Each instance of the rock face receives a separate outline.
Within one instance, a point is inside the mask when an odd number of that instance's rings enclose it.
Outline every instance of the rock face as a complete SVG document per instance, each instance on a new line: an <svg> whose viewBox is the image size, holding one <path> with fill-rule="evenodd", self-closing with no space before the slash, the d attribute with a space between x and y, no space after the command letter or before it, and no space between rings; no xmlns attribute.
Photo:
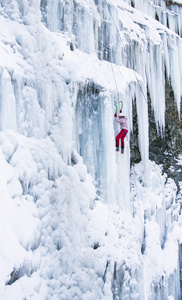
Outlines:
<svg viewBox="0 0 182 300"><path fill-rule="evenodd" d="M171 5L175 5L174 4L180 7L182 7L182 4L180 3L178 3L178 1L169 0L165 0L166 4L167 7Z"/></svg>
<svg viewBox="0 0 182 300"><path fill-rule="evenodd" d="M130 138L130 146L131 154L130 152L131 158L131 164L137 163L141 161L141 157L139 149L138 140L138 126L137 117L136 106L134 103L133 110L133 131Z"/></svg>
<svg viewBox="0 0 182 300"><path fill-rule="evenodd" d="M166 113L165 120L166 124L165 133L165 138L167 146L167 147L171 149L172 153L172 154L176 156L180 154L182 147L182 102L181 105L180 117L177 111L176 105L174 102L174 97L173 92L171 87L168 83L166 86Z"/></svg>

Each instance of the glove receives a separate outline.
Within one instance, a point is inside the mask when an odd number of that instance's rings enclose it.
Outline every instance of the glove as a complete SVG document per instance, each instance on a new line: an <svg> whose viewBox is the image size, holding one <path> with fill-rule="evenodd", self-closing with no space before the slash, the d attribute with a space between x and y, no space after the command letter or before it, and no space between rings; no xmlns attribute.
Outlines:
<svg viewBox="0 0 182 300"><path fill-rule="evenodd" d="M114 117L117 117L117 114L115 112Z"/></svg>
<svg viewBox="0 0 182 300"><path fill-rule="evenodd" d="M122 113L122 110L120 110L120 113Z"/></svg>

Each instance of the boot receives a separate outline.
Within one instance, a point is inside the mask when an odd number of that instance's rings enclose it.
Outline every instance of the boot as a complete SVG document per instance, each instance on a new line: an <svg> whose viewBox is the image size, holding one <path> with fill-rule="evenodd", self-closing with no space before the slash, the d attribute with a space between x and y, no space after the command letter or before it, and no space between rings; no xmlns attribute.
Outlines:
<svg viewBox="0 0 182 300"><path fill-rule="evenodd" d="M121 147L121 153L124 154L124 147Z"/></svg>

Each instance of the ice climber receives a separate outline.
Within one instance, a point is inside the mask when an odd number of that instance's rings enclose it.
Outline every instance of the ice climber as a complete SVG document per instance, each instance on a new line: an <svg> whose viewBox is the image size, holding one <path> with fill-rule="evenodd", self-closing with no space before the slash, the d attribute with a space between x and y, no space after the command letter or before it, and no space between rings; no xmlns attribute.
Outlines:
<svg viewBox="0 0 182 300"><path fill-rule="evenodd" d="M124 151L124 140L128 132L128 126L127 117L123 115L121 110L120 109L119 117L117 117L117 113L114 114L115 120L116 122L120 124L120 128L121 130L118 135L117 135L115 139L116 139L116 151L119 151L119 141L121 138L121 152L123 155Z"/></svg>

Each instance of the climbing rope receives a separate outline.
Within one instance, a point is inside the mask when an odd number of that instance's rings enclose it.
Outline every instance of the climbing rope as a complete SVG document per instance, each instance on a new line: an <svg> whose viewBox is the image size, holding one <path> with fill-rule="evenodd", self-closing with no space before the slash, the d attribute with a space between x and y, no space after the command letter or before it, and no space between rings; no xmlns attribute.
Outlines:
<svg viewBox="0 0 182 300"><path fill-rule="evenodd" d="M114 81L116 86L117 94L118 102L119 100L119 93L117 84L115 74L114 72L112 63L111 62L111 67L113 75Z"/></svg>

